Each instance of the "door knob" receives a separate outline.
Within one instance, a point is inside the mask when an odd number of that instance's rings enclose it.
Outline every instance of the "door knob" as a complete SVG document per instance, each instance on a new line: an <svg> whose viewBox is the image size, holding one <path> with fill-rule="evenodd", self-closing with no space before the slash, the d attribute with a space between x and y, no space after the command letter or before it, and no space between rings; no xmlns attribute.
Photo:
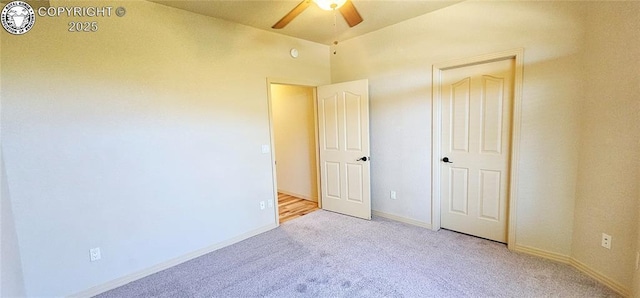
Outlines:
<svg viewBox="0 0 640 298"><path fill-rule="evenodd" d="M365 163L368 159L369 161L369 158L365 156L364 156L360 158L355 161L365 161Z"/></svg>
<svg viewBox="0 0 640 298"><path fill-rule="evenodd" d="M443 159L442 157L442 161L446 163L454 163L450 161L448 157L444 157Z"/></svg>

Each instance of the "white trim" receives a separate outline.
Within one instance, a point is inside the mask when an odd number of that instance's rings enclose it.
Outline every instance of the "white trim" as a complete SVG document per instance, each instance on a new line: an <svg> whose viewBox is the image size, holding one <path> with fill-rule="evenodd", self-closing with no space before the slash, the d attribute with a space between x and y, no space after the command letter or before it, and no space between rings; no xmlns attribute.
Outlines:
<svg viewBox="0 0 640 298"><path fill-rule="evenodd" d="M442 79L441 73L441 69L434 65L433 64L432 73L432 162L432 184L431 182L432 196L431 200L432 214L431 225L433 230L438 231L441 227L441 212L440 187L441 183L440 175L441 171L440 167L441 145L441 99L441 85L440 83Z"/></svg>
<svg viewBox="0 0 640 298"><path fill-rule="evenodd" d="M273 113L272 102L271 85L275 83L271 79L267 79L267 93L268 115L269 135L271 159L272 177L273 195L272 199L274 202L274 214L275 222L276 226L279 226L279 209L277 189L277 183L276 160L274 144L275 144L274 128L273 123Z"/></svg>
<svg viewBox="0 0 640 298"><path fill-rule="evenodd" d="M442 78L441 74L443 70L469 65L509 59L515 59L513 99L511 147L510 166L508 212L508 232L507 243L510 250L516 242L516 218L518 169L519 151L521 128L522 85L523 79L523 64L524 48L518 48L501 52L483 55L440 63L433 65L432 74L432 183L432 220L431 225L433 230L439 230L441 226L440 206L441 208L440 189L441 125L441 92L440 85Z"/></svg>
<svg viewBox="0 0 640 298"><path fill-rule="evenodd" d="M631 297L631 291L627 288L619 283L609 278L605 275L591 268L587 265L572 257L536 248L523 245L516 244L509 248L513 250L513 251L530 255L547 259L569 265L580 271L591 278L592 278L624 297Z"/></svg>
<svg viewBox="0 0 640 298"><path fill-rule="evenodd" d="M164 262L140 271L118 278L100 285L95 286L75 294L68 296L69 297L92 297L134 281L148 276L161 271L180 264L225 247L239 242L249 238L268 231L278 227L276 224L269 224L269 225L253 230L230 239L210 246Z"/></svg>
<svg viewBox="0 0 640 298"><path fill-rule="evenodd" d="M562 263L569 264L571 257L566 255L561 254L540 249L533 247L518 244L514 244L510 249L516 252L522 253L543 258Z"/></svg>
<svg viewBox="0 0 640 298"><path fill-rule="evenodd" d="M522 110L522 101L524 58L524 48L513 50L515 59L515 71L513 97L514 95L512 117L511 155L510 164L509 200L508 231L508 242L507 244L509 248L517 243L516 241L517 205L518 191L517 184L518 186L520 146Z"/></svg>
<svg viewBox="0 0 640 298"><path fill-rule="evenodd" d="M320 160L319 134L318 113L318 105L317 86L313 90L314 106L313 104L314 112L314 127L316 150L315 149L316 167L316 186L317 192L316 197L317 195L316 201L318 204L318 208L322 209L321 175Z"/></svg>
<svg viewBox="0 0 640 298"><path fill-rule="evenodd" d="M603 274L591 268L585 264L574 258L571 258L570 263L573 267L587 275L603 284L619 294L624 297L631 297L631 291L619 283L609 278Z"/></svg>
<svg viewBox="0 0 640 298"><path fill-rule="evenodd" d="M306 195L299 194L292 192L280 189L278 189L277 192L280 193L291 196L299 198L310 201L316 202L318 201L317 198Z"/></svg>
<svg viewBox="0 0 640 298"><path fill-rule="evenodd" d="M385 218L396 221L412 225L429 229L433 229L432 228L431 224L407 218L400 216L382 212L380 211L372 210L372 215Z"/></svg>

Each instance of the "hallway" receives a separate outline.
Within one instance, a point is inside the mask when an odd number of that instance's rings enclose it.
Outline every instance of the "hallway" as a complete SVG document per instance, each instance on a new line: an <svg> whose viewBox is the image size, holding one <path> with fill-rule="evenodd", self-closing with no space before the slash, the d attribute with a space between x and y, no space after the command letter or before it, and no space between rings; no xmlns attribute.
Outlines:
<svg viewBox="0 0 640 298"><path fill-rule="evenodd" d="M317 202L310 201L285 194L281 193L278 193L278 200L279 214L280 224L285 222L305 215L317 210L319 210Z"/></svg>

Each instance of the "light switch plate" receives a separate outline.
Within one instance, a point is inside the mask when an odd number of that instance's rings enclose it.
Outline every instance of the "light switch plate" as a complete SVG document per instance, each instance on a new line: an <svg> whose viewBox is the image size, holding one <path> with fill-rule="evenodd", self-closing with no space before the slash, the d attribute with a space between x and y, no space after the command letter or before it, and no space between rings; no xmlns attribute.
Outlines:
<svg viewBox="0 0 640 298"><path fill-rule="evenodd" d="M270 153L270 146L268 145L262 145L262 153L265 154Z"/></svg>

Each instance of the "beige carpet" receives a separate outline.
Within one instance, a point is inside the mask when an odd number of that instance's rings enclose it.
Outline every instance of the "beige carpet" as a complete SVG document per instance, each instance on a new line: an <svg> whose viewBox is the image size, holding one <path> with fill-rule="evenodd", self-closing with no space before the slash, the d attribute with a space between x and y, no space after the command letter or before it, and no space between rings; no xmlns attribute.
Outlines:
<svg viewBox="0 0 640 298"><path fill-rule="evenodd" d="M502 244L444 230L437 232L380 218L366 221L321 210L285 223L279 228L246 240L102 294L100 297L619 297L612 291L569 266L538 258L511 252Z"/></svg>

